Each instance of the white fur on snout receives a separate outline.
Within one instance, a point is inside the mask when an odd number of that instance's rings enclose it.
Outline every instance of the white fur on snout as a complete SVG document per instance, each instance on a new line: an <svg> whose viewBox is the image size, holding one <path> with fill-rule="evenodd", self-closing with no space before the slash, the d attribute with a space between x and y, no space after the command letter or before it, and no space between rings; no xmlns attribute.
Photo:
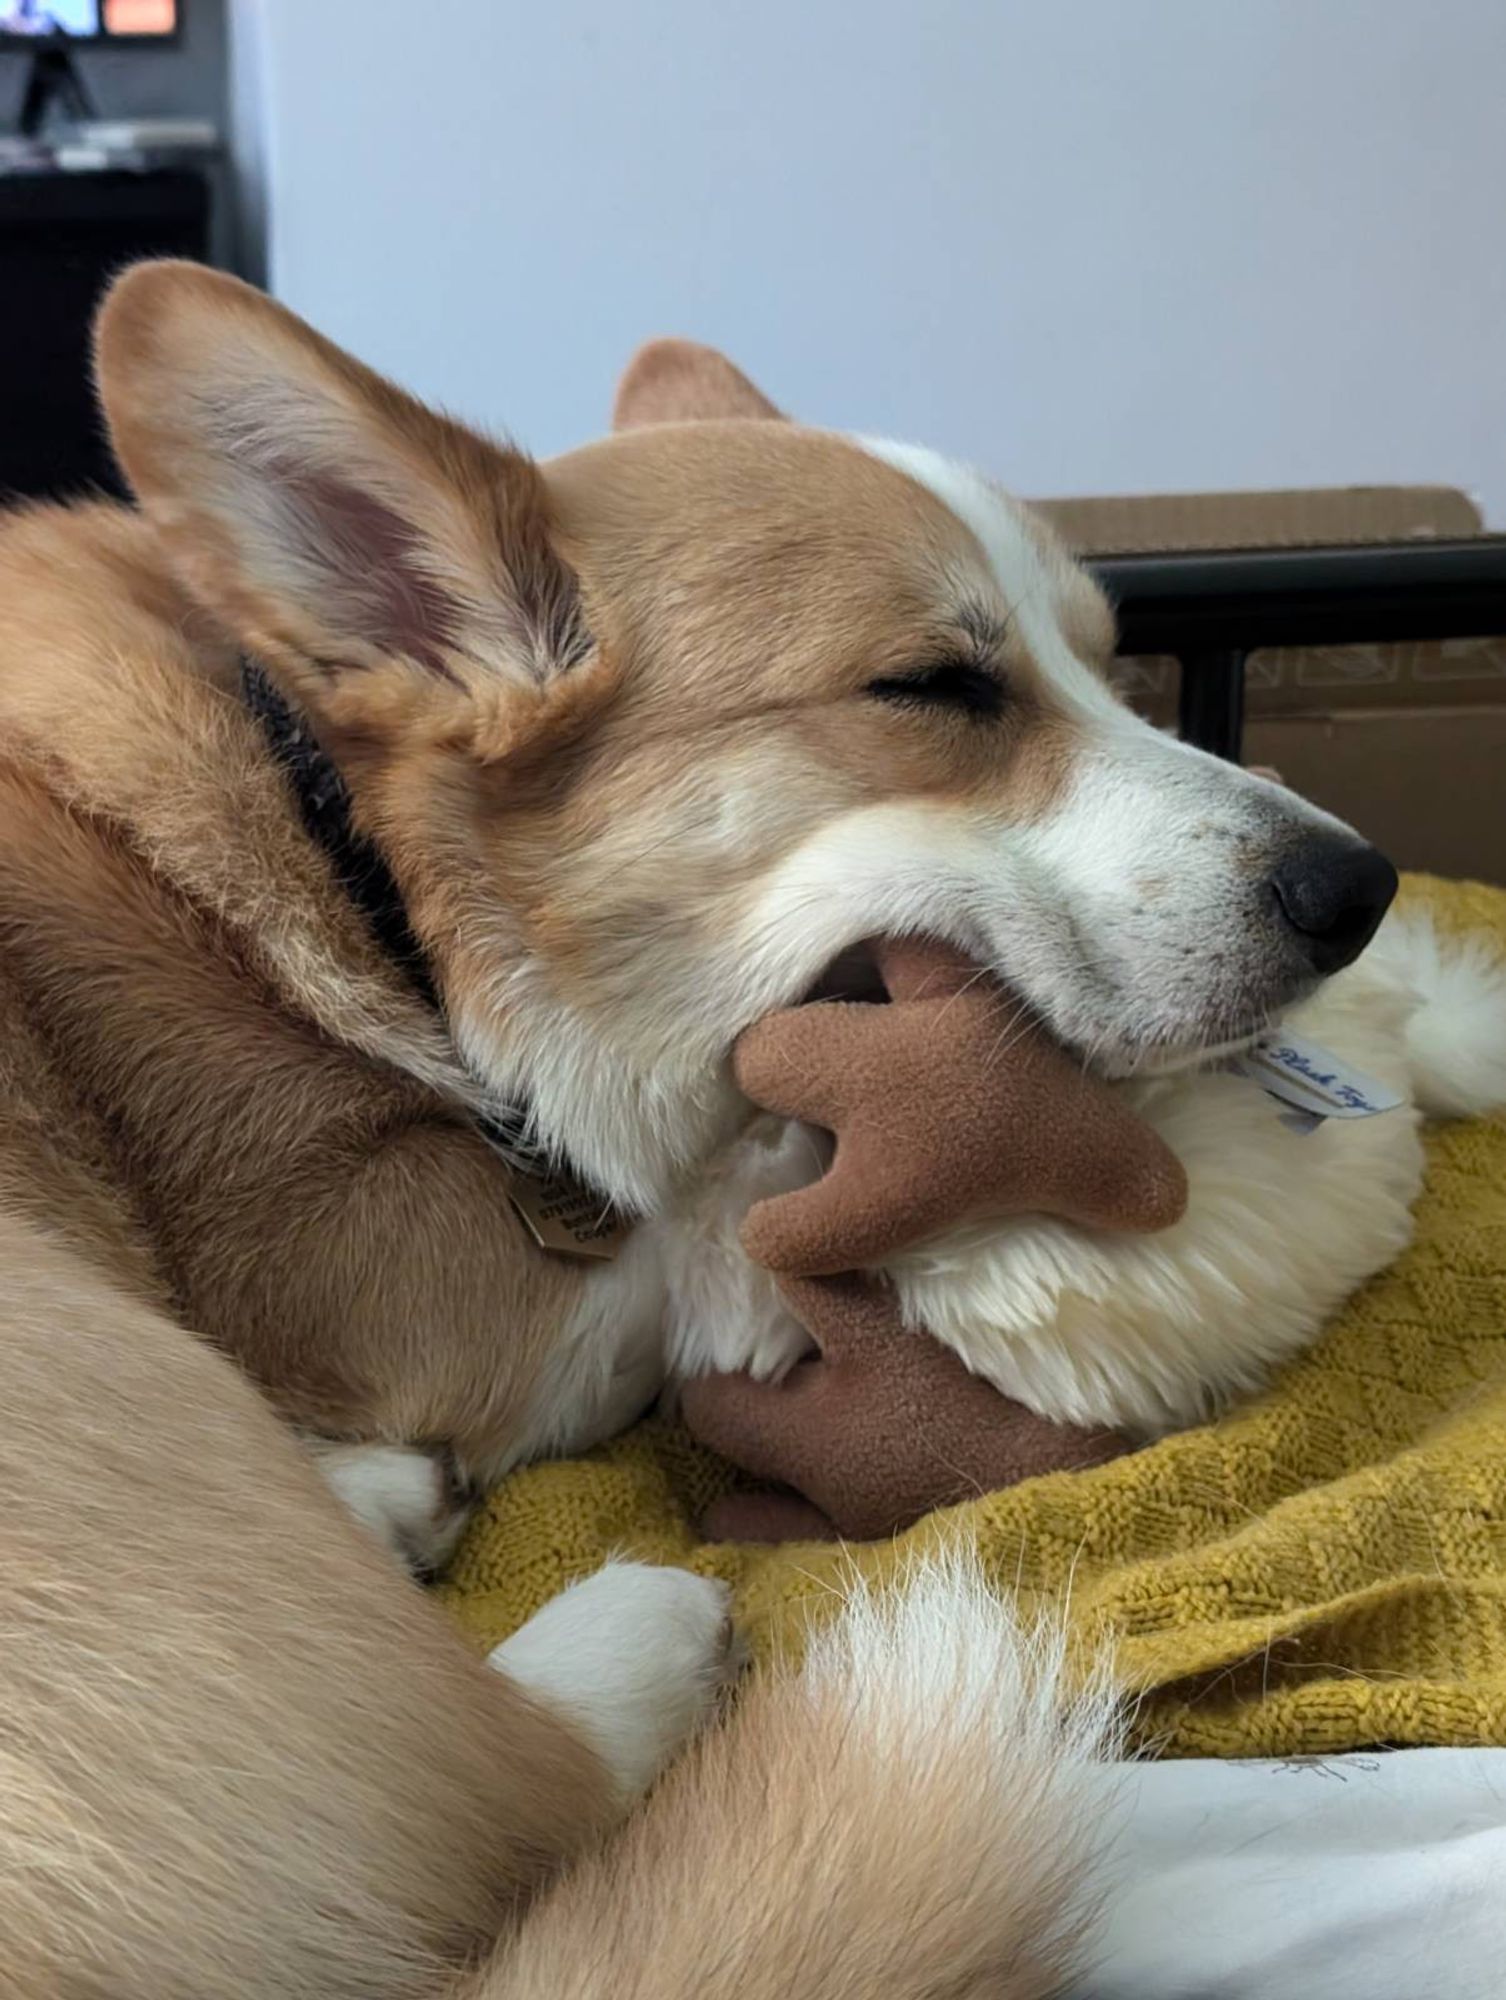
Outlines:
<svg viewBox="0 0 1506 2000"><path fill-rule="evenodd" d="M491 1664L583 1733L611 1772L625 1804L645 1791L711 1709L727 1669L729 1653L728 1594L725 1585L678 1569L615 1561L561 1593L488 1656Z"/></svg>
<svg viewBox="0 0 1506 2000"><path fill-rule="evenodd" d="M1013 865L1024 868L1050 901L1035 940L1016 968L1017 917L1005 912L992 928L994 963L1034 1001L1062 1039L1083 1050L1105 1074L1127 1073L1157 1054L1188 1052L1242 1038L1311 989L1314 979L1279 918L1266 883L1278 859L1304 837L1349 832L1341 823L1284 789L1164 736L1126 713L1085 725L1068 785L1049 813L1007 838L1019 851Z"/></svg>
<svg viewBox="0 0 1506 2000"><path fill-rule="evenodd" d="M1008 802L902 802L854 810L820 828L767 875L729 947L727 971L707 979L714 989L739 965L748 1019L770 1010L810 985L837 954L866 936L920 934L943 939L991 967L1040 1014L1058 1036L1109 1075L1132 1071L1150 1054L1189 1052L1245 1035L1311 984L1282 934L1262 885L1267 868L1302 825L1338 827L1289 793L1170 741L1128 715L1085 731L1065 795L1043 818L1017 822Z"/></svg>

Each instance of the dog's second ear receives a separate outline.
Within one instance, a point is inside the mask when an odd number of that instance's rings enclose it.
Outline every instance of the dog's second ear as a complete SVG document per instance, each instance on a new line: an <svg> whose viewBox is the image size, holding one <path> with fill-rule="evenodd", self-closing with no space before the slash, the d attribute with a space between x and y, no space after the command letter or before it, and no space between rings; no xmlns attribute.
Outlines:
<svg viewBox="0 0 1506 2000"><path fill-rule="evenodd" d="M634 354L619 383L613 410L613 430L622 431L655 424L736 418L781 419L783 414L729 359L716 349L680 338L660 338L647 343Z"/></svg>
<svg viewBox="0 0 1506 2000"><path fill-rule="evenodd" d="M283 307L233 279L186 263L139 265L113 286L96 326L100 393L121 464L185 583L240 640L336 727L380 734L383 719L422 700L434 710L475 705L524 711L553 705L562 678L581 679L590 647L573 574L553 544L546 487L534 462L433 413L328 342Z"/></svg>

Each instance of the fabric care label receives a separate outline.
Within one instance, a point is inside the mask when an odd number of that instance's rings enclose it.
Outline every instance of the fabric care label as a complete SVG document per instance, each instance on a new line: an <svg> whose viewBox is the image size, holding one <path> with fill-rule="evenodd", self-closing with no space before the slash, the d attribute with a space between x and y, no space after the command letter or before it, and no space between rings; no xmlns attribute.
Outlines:
<svg viewBox="0 0 1506 2000"><path fill-rule="evenodd" d="M1360 1119L1398 1109L1407 1101L1401 1093L1348 1064L1317 1043L1284 1030L1262 1038L1251 1050L1231 1061L1230 1069L1255 1081L1283 1106L1282 1119L1293 1129L1307 1134L1329 1119Z"/></svg>

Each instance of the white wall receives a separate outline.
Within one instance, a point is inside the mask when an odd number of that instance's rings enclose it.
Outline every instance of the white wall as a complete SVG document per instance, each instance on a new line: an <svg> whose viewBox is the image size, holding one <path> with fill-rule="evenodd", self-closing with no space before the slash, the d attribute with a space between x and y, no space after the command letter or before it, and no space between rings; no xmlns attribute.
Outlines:
<svg viewBox="0 0 1506 2000"><path fill-rule="evenodd" d="M236 203L236 269L259 285L267 282L267 157L269 114L265 64L267 21L265 0L228 0L229 97L229 138Z"/></svg>
<svg viewBox="0 0 1506 2000"><path fill-rule="evenodd" d="M551 451L599 429L617 367L643 335L676 330L726 345L786 406L817 421L915 436L971 458L1036 494L1388 480L1461 482L1506 526L1506 5L1498 0L831 0L266 0L272 282L291 303L421 392Z"/></svg>

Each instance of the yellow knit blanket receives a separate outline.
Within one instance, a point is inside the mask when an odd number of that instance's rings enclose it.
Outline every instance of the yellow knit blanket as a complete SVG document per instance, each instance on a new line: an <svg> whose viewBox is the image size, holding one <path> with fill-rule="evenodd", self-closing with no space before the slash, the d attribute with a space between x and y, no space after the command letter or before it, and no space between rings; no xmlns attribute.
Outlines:
<svg viewBox="0 0 1506 2000"><path fill-rule="evenodd" d="M1435 1128L1414 1246L1350 1302L1313 1351L1287 1369L1270 1392L1222 1420L1091 1472L1052 1475L931 1517L894 1543L841 1551L817 1544L772 1548L698 1545L691 1523L732 1476L673 1427L651 1420L588 1458L527 1468L497 1492L462 1548L442 1593L470 1635L486 1646L505 1636L569 1580L623 1550L728 1578L755 1651L796 1651L810 1620L825 1615L843 1571L892 1572L910 1550L961 1535L975 1540L995 1581L1030 1604L1064 1600L1082 1634L1112 1633L1126 1684L1142 1693L1135 1726L1140 1742L1165 1754L1290 1756L1374 1745L1506 1743L1506 1120ZM1486 927L1506 941L1506 890L1413 880L1406 893L1429 900L1449 927Z"/></svg>

